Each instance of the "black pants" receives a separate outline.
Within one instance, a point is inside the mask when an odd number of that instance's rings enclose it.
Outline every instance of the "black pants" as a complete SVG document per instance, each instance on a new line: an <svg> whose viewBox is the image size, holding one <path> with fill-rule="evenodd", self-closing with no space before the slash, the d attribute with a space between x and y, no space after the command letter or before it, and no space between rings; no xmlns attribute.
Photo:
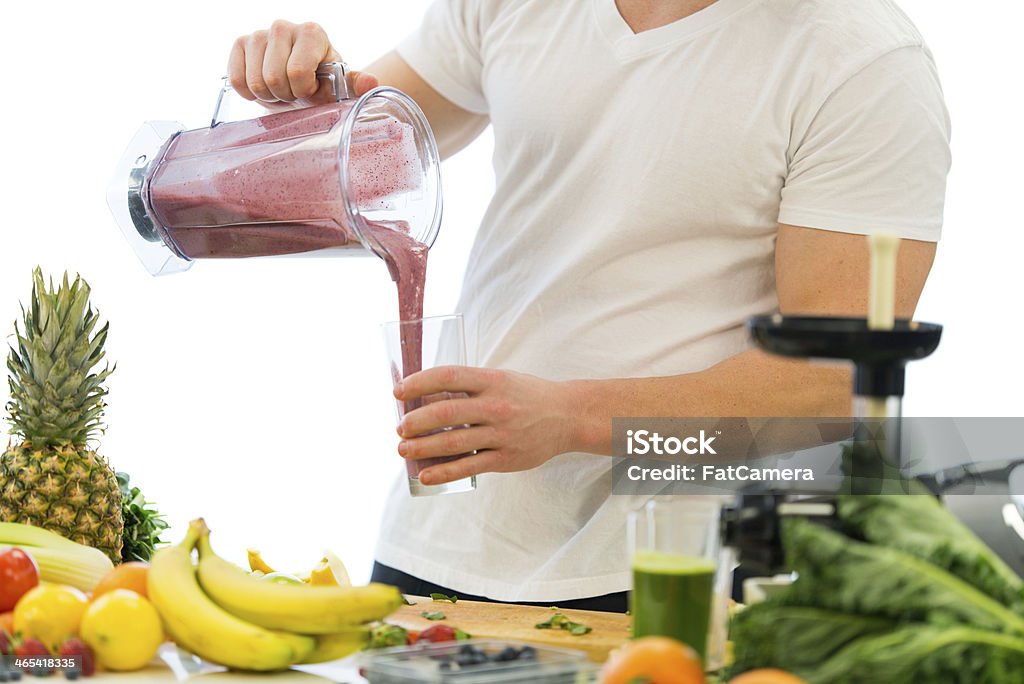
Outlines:
<svg viewBox="0 0 1024 684"><path fill-rule="evenodd" d="M430 583L390 567L374 562L371 581L397 586L403 593L420 596L428 596L432 593L442 593L450 596L454 594L460 599L476 601L494 602L489 598L467 594L451 588L444 587ZM552 602L516 602L521 605L551 606L556 605L561 608L623 613L628 610L628 592L620 592L600 596Z"/></svg>

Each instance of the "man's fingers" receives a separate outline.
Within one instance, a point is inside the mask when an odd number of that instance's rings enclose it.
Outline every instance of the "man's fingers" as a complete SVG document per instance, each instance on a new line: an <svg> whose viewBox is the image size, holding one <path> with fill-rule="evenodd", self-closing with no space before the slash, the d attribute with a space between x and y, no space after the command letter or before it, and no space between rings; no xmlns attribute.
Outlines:
<svg viewBox="0 0 1024 684"><path fill-rule="evenodd" d="M273 23L268 33L268 40L263 63L263 79L275 99L285 102L293 102L296 96L292 92L287 69L294 42L293 27L291 23L279 19Z"/></svg>
<svg viewBox="0 0 1024 684"><path fill-rule="evenodd" d="M399 400L409 401L426 395L444 392L461 392L476 394L493 385L500 380L500 373L494 370L461 366L439 366L409 376L395 386L394 395Z"/></svg>
<svg viewBox="0 0 1024 684"><path fill-rule="evenodd" d="M486 450L451 462L429 467L420 472L419 477L420 482L425 485L437 485L458 480L485 472L492 472L497 471L500 465L500 458L498 452L490 450Z"/></svg>
<svg viewBox="0 0 1024 684"><path fill-rule="evenodd" d="M456 456L498 446L493 428L482 426L477 427L459 428L441 431L435 434L401 441L398 448L399 454L408 459L415 460L438 457L451 456Z"/></svg>
<svg viewBox="0 0 1024 684"><path fill-rule="evenodd" d="M331 56L333 52L324 30L316 24L309 22L296 27L294 44L291 49L291 54L287 61L286 70L292 93L298 98L308 99L316 95L320 85L315 73L319 64L325 61L332 61Z"/></svg>
<svg viewBox="0 0 1024 684"><path fill-rule="evenodd" d="M358 71L350 71L348 74L348 80L350 89L355 96L360 96L371 90L379 85L379 80L375 75Z"/></svg>
<svg viewBox="0 0 1024 684"><path fill-rule="evenodd" d="M446 427L480 424L486 422L487 418L493 415L493 411L489 411L486 403L479 399L456 398L427 404L410 412L404 416L397 428L398 434L404 438L410 438Z"/></svg>
<svg viewBox="0 0 1024 684"><path fill-rule="evenodd" d="M258 99L269 102L275 101L275 97L264 81L263 72L264 59L267 45L267 31L257 31L250 35L246 43L245 50L246 84L249 91Z"/></svg>
<svg viewBox="0 0 1024 684"><path fill-rule="evenodd" d="M237 93L246 100L253 100L257 98L249 89L246 80L246 44L249 36L242 36L237 39L232 47L228 62L228 70L229 82Z"/></svg>

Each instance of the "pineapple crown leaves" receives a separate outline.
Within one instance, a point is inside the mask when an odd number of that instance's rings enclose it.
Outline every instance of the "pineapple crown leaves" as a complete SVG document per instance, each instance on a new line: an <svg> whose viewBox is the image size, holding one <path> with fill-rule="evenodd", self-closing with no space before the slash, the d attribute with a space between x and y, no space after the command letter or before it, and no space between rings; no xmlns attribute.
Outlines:
<svg viewBox="0 0 1024 684"><path fill-rule="evenodd" d="M89 305L90 287L78 274L71 283L66 271L59 289L55 287L51 277L48 287L38 266L33 272L33 290L28 308L22 307L22 326L15 322L16 346L11 346L7 362L10 399L7 408L11 424L11 433L40 446L63 444L83 445L103 429L102 418L107 392L104 382L114 369L107 364L102 370L93 372L105 355L103 346L106 341L109 323L97 329L100 317Z"/></svg>

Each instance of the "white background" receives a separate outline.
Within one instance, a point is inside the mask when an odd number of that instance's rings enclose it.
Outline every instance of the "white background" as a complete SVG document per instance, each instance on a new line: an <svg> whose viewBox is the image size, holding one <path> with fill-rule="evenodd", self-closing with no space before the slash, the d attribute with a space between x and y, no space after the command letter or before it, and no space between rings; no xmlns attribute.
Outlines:
<svg viewBox="0 0 1024 684"><path fill-rule="evenodd" d="M242 563L246 546L257 546L282 570L299 570L314 563L325 546L346 558L355 581L367 580L377 525L389 484L400 468L393 429L394 412L378 323L397 317L393 286L382 263L374 259L302 259L199 263L186 274L153 279L143 270L107 212L104 197L110 173L135 129L146 119L176 119L192 127L206 124L232 39L282 17L323 23L350 65L365 65L416 27L427 4L424 0L179 2L6 3L0 13L3 108L0 243L0 331L6 336L30 290L30 270L40 263L48 273L81 272L94 288L94 303L111 322L109 357L117 362L101 450L118 469L127 470L169 517L176 540L189 517L204 515L215 532L216 547ZM917 317L947 326L942 345L933 358L913 365L908 378L908 415L1024 415L1021 305L1024 246L1021 213L1024 114L1019 103L1022 60L1019 30L1024 14L1015 3L963 3L905 0L901 4L923 31L936 57L953 122L954 165L949 184L944 238ZM427 291L427 315L451 313L473 233L493 189L490 133L443 166L446 219L432 255Z"/></svg>

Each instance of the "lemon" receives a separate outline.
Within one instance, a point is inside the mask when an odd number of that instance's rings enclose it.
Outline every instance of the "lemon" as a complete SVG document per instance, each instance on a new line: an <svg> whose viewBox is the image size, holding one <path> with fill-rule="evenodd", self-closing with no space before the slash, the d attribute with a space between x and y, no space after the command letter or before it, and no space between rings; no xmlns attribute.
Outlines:
<svg viewBox="0 0 1024 684"><path fill-rule="evenodd" d="M310 584L314 585L329 586L351 586L351 581L344 564L338 556L329 551L325 551L324 556L317 565L310 573Z"/></svg>
<svg viewBox="0 0 1024 684"><path fill-rule="evenodd" d="M106 669L118 671L128 671L140 669L152 660L165 637L158 612L147 599L132 591L118 588L100 596L87 608L81 620L80 637L94 651L97 661Z"/></svg>
<svg viewBox="0 0 1024 684"><path fill-rule="evenodd" d="M67 585L53 584L44 584L35 587L23 595L15 606L13 618L13 625L15 632L20 632L24 639L39 639L53 654L57 653L61 644L66 640L76 635L85 610L88 604L86 596L76 588Z"/></svg>
<svg viewBox="0 0 1024 684"><path fill-rule="evenodd" d="M287 573L279 572L274 572L264 575L259 579L266 581L279 584L287 584L303 586L305 584L302 580L295 576Z"/></svg>

